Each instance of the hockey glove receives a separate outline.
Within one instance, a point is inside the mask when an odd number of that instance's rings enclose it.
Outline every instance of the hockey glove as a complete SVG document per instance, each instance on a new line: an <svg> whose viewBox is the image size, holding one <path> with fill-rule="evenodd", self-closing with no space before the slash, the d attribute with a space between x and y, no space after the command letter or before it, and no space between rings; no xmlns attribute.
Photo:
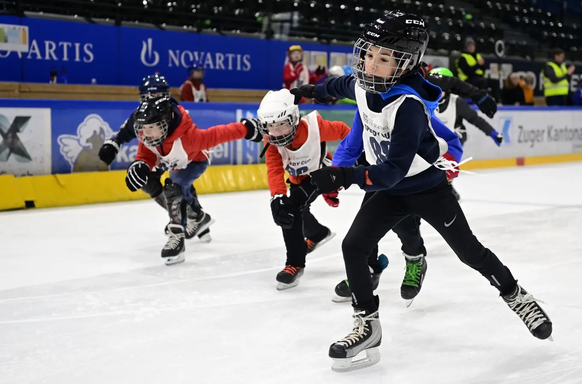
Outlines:
<svg viewBox="0 0 582 384"><path fill-rule="evenodd" d="M113 139L109 139L104 142L98 153L99 158L108 165L112 163L120 149L119 144Z"/></svg>
<svg viewBox="0 0 582 384"><path fill-rule="evenodd" d="M503 140L503 135L495 130L493 130L489 135L493 140L497 146L500 146Z"/></svg>
<svg viewBox="0 0 582 384"><path fill-rule="evenodd" d="M316 99L315 90L315 85L309 84L304 84L298 88L294 88L290 90L290 94L291 92L295 97L294 104L298 106L300 102L303 97L312 99Z"/></svg>
<svg viewBox="0 0 582 384"><path fill-rule="evenodd" d="M326 194L336 192L341 188L347 188L353 184L353 167L325 167L311 173L311 183L316 186L317 190L322 194Z"/></svg>
<svg viewBox="0 0 582 384"><path fill-rule="evenodd" d="M322 194L322 195L325 201L329 206L334 208L338 207L340 202L338 196L339 191L335 191L333 192Z"/></svg>
<svg viewBox="0 0 582 384"><path fill-rule="evenodd" d="M246 126L248 132L244 139L254 142L261 142L263 139L263 135L261 129L261 123L259 119L248 119L244 118L239 121Z"/></svg>
<svg viewBox="0 0 582 384"><path fill-rule="evenodd" d="M481 111L490 118L493 118L497 110L497 105L496 100L492 97L484 90L480 90L471 97L472 101L476 104Z"/></svg>
<svg viewBox="0 0 582 384"><path fill-rule="evenodd" d="M274 221L277 225L284 229L292 229L294 221L293 207L289 199L286 195L279 194L271 197L271 208Z"/></svg>
<svg viewBox="0 0 582 384"><path fill-rule="evenodd" d="M446 170L446 177L449 183L451 183L455 177L456 178L459 174L459 170L458 166L453 170ZM456 160L453 155L447 152L442 156L447 160L456 162Z"/></svg>
<svg viewBox="0 0 582 384"><path fill-rule="evenodd" d="M148 164L140 160L136 160L129 166L126 177L126 185L130 191L134 192L140 189L146 185L151 172Z"/></svg>

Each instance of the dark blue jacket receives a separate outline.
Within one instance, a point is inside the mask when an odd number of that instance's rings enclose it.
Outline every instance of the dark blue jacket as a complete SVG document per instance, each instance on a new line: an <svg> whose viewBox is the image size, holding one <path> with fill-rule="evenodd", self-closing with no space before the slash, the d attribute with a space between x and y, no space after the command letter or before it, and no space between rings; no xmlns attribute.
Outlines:
<svg viewBox="0 0 582 384"><path fill-rule="evenodd" d="M423 105L414 99L406 99L398 110L395 120L395 126L390 139L390 146L385 163L367 166L359 166L354 169L354 182L367 191L386 190L395 195L415 193L434 187L446 177L444 171L431 167L417 175L405 178L416 153L430 163L434 163L439 158L439 149L437 140L430 132ZM385 106L394 101L403 94L414 94L423 100L431 115L437 106L442 91L417 74L403 77L401 83L393 87L385 94L366 93L368 106L372 111L380 113ZM344 166L352 166L363 151L362 124L359 113L356 113L351 131L342 142L334 154L333 165ZM316 86L315 91L318 98L330 97L355 99L355 80L351 75L328 80L322 85ZM458 136L432 115L431 122L436 134L449 143L449 152L459 161L462 156L462 149ZM366 172L373 185L367 185L365 181Z"/></svg>

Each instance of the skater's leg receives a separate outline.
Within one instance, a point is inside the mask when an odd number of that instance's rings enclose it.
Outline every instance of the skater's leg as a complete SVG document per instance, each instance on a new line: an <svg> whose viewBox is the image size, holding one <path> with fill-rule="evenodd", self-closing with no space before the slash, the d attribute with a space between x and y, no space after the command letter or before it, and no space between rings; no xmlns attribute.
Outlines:
<svg viewBox="0 0 582 384"><path fill-rule="evenodd" d="M413 256L420 255L426 255L426 251L423 239L420 233L420 218L415 215L409 215L394 227L393 230L397 235L401 241L402 245L401 249L404 254Z"/></svg>
<svg viewBox="0 0 582 384"><path fill-rule="evenodd" d="M377 192L361 207L342 243L342 249L347 275L354 300L354 305L374 311L377 309L373 299L373 287L367 260L369 254L383 236L399 222L410 213L403 210L396 197L390 196L383 192Z"/></svg>
<svg viewBox="0 0 582 384"><path fill-rule="evenodd" d="M182 187L183 194L188 206L186 232L185 237L189 239L206 231L210 225L214 222L210 215L203 211L199 202L195 188L193 186L193 182L197 179L204 173L208 166L208 160L197 162L191 162L185 169L175 172L170 172L170 178Z"/></svg>
<svg viewBox="0 0 582 384"><path fill-rule="evenodd" d="M498 289L502 297L512 311L518 315L532 334L539 339L545 339L551 336L552 330L552 323L547 315L535 300L532 295L527 293L517 282L509 270L498 258L495 254L481 244L473 234L469 226L461 208L452 192L452 188L447 182L431 190L431 195L428 199L424 196L415 195L415 212L436 229L455 252L462 262L481 273L491 284Z"/></svg>
<svg viewBox="0 0 582 384"><path fill-rule="evenodd" d="M444 182L425 194L409 196L411 204L416 213L425 220L438 231L462 262L481 273L486 279L504 295L514 291L517 283L508 268L502 264L495 254L481 244L472 232L461 208L452 192L452 188L448 183Z"/></svg>

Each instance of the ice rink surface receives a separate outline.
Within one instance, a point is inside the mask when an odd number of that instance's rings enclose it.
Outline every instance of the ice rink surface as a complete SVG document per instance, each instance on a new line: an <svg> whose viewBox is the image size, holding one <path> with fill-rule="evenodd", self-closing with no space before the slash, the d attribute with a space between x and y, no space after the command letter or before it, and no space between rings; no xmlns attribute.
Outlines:
<svg viewBox="0 0 582 384"><path fill-rule="evenodd" d="M341 206L334 210L318 199L312 211L338 235L308 257L307 268L299 286L284 292L276 291L275 274L284 266L285 254L281 232L272 222L267 191L200 196L203 207L217 220L212 229L213 242L204 244L195 239L187 242L186 263L166 267L159 254L166 240L163 229L167 221L165 212L151 201L0 213L0 383L40 384L261 383L448 383L582 383L582 163L481 171L479 176L463 175L454 183L462 198L462 206L477 237L506 263L523 286L541 300L554 324L554 342L536 340L483 277L462 264L438 235L424 222L421 228L428 251L428 270L423 289L411 307L406 308L398 290L405 270L397 237L390 232L379 245L391 262L380 283L380 316L384 331L380 363L367 369L342 374L331 371L328 346L352 330L351 305L332 303L333 287L345 276L340 244L360 204L362 194L355 186L340 194Z"/></svg>

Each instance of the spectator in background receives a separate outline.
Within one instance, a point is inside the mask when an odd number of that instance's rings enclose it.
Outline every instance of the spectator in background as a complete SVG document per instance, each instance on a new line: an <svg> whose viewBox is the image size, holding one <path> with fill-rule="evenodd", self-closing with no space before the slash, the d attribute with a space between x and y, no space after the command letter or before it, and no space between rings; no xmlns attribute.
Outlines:
<svg viewBox="0 0 582 384"><path fill-rule="evenodd" d="M301 46L297 45L294 45L289 47L287 51L288 61L285 65L283 75L283 85L285 89L297 88L304 84L309 84L310 76L309 72L306 66L303 65L303 50Z"/></svg>
<svg viewBox="0 0 582 384"><path fill-rule="evenodd" d="M551 53L553 60L546 63L543 72L543 78L544 94L547 106L559 106L567 104L567 98L569 91L569 76L575 71L575 67L572 65L567 68L564 62L565 58L565 54L563 50L559 48L554 48Z"/></svg>
<svg viewBox="0 0 582 384"><path fill-rule="evenodd" d="M309 83L314 85L316 84L323 83L327 77L327 71L325 67L320 65L311 74Z"/></svg>
<svg viewBox="0 0 582 384"><path fill-rule="evenodd" d="M500 94L499 84L497 80L485 78L485 61L480 53L476 52L476 45L474 40L470 37L465 40L465 51L462 53L460 58L456 60L456 66L458 77L462 80L480 89L489 90L489 94L499 102L499 92Z"/></svg>
<svg viewBox="0 0 582 384"><path fill-rule="evenodd" d="M525 105L525 95L524 91L520 85L520 75L516 72L512 72L505 81L504 89L502 91L502 105L514 105L516 106Z"/></svg>
<svg viewBox="0 0 582 384"><path fill-rule="evenodd" d="M207 89L203 81L204 75L204 66L200 63L194 61L188 69L190 77L184 81L180 88L180 97L183 102L208 102Z"/></svg>
<svg viewBox="0 0 582 384"><path fill-rule="evenodd" d="M534 76L528 73L524 77L524 78L519 80L519 83L524 93L525 105L533 106L534 104L534 90L533 86L534 82Z"/></svg>

